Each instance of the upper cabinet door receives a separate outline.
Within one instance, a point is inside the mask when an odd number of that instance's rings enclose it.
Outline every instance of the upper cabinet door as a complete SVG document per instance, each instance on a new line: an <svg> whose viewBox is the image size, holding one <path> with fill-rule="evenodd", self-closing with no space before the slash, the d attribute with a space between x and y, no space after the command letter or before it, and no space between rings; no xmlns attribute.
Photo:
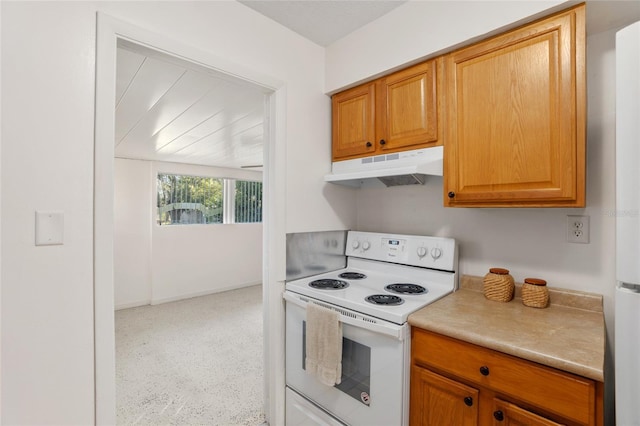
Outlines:
<svg viewBox="0 0 640 426"><path fill-rule="evenodd" d="M440 57L394 73L367 84L338 93L332 97L332 125L333 161L338 161L362 157L423 148L442 144L442 114L439 114L440 100L442 93L442 69L443 59Z"/></svg>
<svg viewBox="0 0 640 426"><path fill-rule="evenodd" d="M447 106L445 155L444 206L504 206L583 207L585 203L585 112L586 108L585 65L585 7L581 6L449 54L445 58L445 78Z"/></svg>
<svg viewBox="0 0 640 426"><path fill-rule="evenodd" d="M348 90L337 94L332 97L332 155L334 160L349 157L366 155L368 153L373 153L376 149L374 113L375 109L375 84L371 83Z"/></svg>
<svg viewBox="0 0 640 426"><path fill-rule="evenodd" d="M392 74L378 81L377 130L379 148L383 150L398 150L406 147L421 148L442 143L438 133L442 127L438 121L438 97L441 78L440 73L442 58L438 58Z"/></svg>

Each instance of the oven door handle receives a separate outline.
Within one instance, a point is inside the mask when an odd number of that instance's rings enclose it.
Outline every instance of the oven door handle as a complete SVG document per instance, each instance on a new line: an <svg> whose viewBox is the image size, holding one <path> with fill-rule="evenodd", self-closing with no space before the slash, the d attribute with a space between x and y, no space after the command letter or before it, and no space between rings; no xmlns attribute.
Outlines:
<svg viewBox="0 0 640 426"><path fill-rule="evenodd" d="M313 303L340 313L340 322L360 328L366 329L371 331L389 336L401 341L406 340L408 333L408 326L404 325L391 324L378 319L355 312L336 307L304 296L295 294L285 291L283 295L284 300L305 309L308 303Z"/></svg>

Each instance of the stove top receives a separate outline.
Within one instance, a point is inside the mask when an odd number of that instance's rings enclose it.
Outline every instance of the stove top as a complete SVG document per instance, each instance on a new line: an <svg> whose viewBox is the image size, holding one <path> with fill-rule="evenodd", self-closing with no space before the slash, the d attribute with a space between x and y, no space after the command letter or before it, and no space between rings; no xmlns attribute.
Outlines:
<svg viewBox="0 0 640 426"><path fill-rule="evenodd" d="M287 282L285 286L286 291L295 293L343 308L401 325L405 323L410 314L452 292L457 288L457 248L454 239L447 238L348 231L345 252L347 263L345 268Z"/></svg>
<svg viewBox="0 0 640 426"><path fill-rule="evenodd" d="M454 291L455 286L455 273L368 260L349 258L347 268L323 274L291 281L286 283L286 290L378 318L400 324L404 324L409 314L429 304ZM318 281L325 282L339 281L348 284L338 289L328 285L318 287L311 284ZM364 274L366 278L356 279L338 278L346 272ZM366 298L377 295L376 299L384 299L382 304L374 303Z"/></svg>

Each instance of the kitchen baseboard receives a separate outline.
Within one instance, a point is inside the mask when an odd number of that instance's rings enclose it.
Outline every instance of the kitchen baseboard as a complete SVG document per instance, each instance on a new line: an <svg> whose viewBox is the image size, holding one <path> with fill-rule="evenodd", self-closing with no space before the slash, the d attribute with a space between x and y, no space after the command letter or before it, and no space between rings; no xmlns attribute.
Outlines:
<svg viewBox="0 0 640 426"><path fill-rule="evenodd" d="M139 301L120 304L114 306L114 310L116 311L124 309L132 308L142 306L149 305L151 301L147 300L142 300L144 301Z"/></svg>
<svg viewBox="0 0 640 426"><path fill-rule="evenodd" d="M245 283L208 290L200 292L190 293L175 296L167 298L157 299L153 299L147 304L156 305L196 297L204 296L208 295L252 286L261 284L261 280L257 282Z"/></svg>

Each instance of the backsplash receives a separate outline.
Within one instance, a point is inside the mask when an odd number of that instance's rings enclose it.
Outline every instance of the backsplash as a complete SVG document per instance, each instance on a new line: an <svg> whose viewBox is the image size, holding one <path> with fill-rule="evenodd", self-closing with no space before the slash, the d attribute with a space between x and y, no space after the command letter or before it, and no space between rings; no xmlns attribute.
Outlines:
<svg viewBox="0 0 640 426"><path fill-rule="evenodd" d="M340 231L332 231L293 233L286 234L286 280L289 281L339 269L346 267L345 247L347 231L344 230Z"/></svg>
<svg viewBox="0 0 640 426"><path fill-rule="evenodd" d="M605 295L611 294L615 282L614 257L614 218L606 215L601 209L589 207L585 209L515 208L446 208L442 206L442 188L434 177L431 185L377 189L360 189L358 195L358 218L357 231L369 231L426 235L455 238L459 246L459 273L464 274L482 276L492 267L508 268L515 280L520 282L527 278L540 278L547 280L549 288L556 287L592 292ZM590 216L591 240L589 244L573 244L566 241L566 216L577 214Z"/></svg>

